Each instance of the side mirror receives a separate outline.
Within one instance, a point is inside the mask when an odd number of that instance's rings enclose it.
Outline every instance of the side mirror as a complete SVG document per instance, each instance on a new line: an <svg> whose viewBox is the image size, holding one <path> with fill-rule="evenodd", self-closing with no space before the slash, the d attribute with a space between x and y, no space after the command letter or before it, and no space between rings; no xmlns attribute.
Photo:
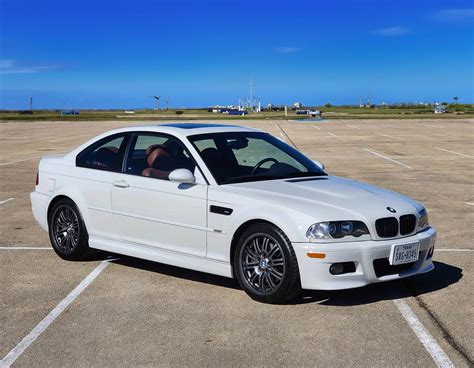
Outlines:
<svg viewBox="0 0 474 368"><path fill-rule="evenodd" d="M325 165L323 163L316 160L313 160L314 163L322 170L324 170L325 169Z"/></svg>
<svg viewBox="0 0 474 368"><path fill-rule="evenodd" d="M173 182L190 184L194 184L195 182L195 178L193 174L190 170L182 168L180 169L176 169L172 171L169 175L169 180Z"/></svg>

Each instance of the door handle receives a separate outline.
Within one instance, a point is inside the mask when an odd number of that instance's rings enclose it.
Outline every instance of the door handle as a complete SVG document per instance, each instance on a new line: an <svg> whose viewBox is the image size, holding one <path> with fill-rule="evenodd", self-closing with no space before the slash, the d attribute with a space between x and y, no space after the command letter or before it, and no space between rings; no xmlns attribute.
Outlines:
<svg viewBox="0 0 474 368"><path fill-rule="evenodd" d="M125 180L116 180L118 181L114 181L113 184L116 187L122 188L126 188L130 186L129 185Z"/></svg>

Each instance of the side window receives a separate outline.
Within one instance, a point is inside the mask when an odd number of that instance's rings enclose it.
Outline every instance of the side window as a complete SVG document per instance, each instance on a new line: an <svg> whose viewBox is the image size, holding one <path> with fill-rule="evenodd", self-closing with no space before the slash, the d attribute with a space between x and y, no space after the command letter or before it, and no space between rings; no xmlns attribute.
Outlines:
<svg viewBox="0 0 474 368"><path fill-rule="evenodd" d="M108 171L119 172L121 171L124 154L127 144L125 135L121 134L105 138L87 148L78 155L76 159L76 166Z"/></svg>
<svg viewBox="0 0 474 368"><path fill-rule="evenodd" d="M169 173L174 170L180 168L185 168L194 173L195 163L188 152L180 141L175 138L170 136L150 133L142 133L136 135L128 155L126 166L126 173L129 174L168 180Z"/></svg>

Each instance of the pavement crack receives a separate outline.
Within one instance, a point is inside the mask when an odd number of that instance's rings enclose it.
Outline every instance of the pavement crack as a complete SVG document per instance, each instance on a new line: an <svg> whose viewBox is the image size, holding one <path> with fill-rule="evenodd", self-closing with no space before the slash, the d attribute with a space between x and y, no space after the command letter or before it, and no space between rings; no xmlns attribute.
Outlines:
<svg viewBox="0 0 474 368"><path fill-rule="evenodd" d="M458 353L470 366L474 366L474 358L470 357L468 352L455 338L448 330L446 326L436 315L421 298L414 288L406 282L404 282L404 286L408 289L414 298L417 302L418 306L426 312L432 321L437 327L440 331L442 336L453 349L458 352Z"/></svg>
<svg viewBox="0 0 474 368"><path fill-rule="evenodd" d="M287 138L288 140L294 148L298 149L298 148L286 132L280 125L279 123L276 124L277 126L280 130Z"/></svg>

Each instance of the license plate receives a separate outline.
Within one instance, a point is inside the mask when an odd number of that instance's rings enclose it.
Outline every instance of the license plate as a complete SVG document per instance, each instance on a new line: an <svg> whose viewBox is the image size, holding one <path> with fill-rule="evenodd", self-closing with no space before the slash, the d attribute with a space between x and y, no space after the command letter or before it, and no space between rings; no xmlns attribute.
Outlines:
<svg viewBox="0 0 474 368"><path fill-rule="evenodd" d="M409 263L417 261L419 256L419 243L411 243L409 244L393 245L391 250L390 263L392 265L397 265Z"/></svg>

